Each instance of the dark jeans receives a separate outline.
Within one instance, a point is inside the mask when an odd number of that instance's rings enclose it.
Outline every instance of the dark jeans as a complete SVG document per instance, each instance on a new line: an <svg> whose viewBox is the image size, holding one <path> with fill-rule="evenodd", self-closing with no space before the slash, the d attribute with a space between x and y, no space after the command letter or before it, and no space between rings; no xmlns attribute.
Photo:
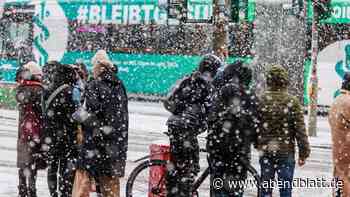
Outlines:
<svg viewBox="0 0 350 197"><path fill-rule="evenodd" d="M262 197L272 197L273 188L265 186L270 186L271 181L275 180L275 173L278 177L278 181L282 181L282 185L279 189L281 197L292 197L292 188L293 180L295 165L295 158L294 153L284 155L275 155L265 154L260 157L261 174L262 182L264 188L262 188ZM275 188L279 184L274 184Z"/></svg>
<svg viewBox="0 0 350 197"><path fill-rule="evenodd" d="M194 136L187 136L183 135L179 132L174 132L174 130L169 130L171 134L170 139L170 149L172 158L172 162L173 168L168 171L166 177L167 197L192 197L193 189L193 185L195 178L199 171L199 147L197 138Z"/></svg>
<svg viewBox="0 0 350 197"><path fill-rule="evenodd" d="M67 155L67 151L61 150L63 151L58 151L54 153L50 153L49 155L48 176L48 184L51 197L58 197L58 196L64 197L68 197L72 196L72 190L74 181L74 177L75 173L73 162L74 157L73 157L68 153ZM61 195L58 195L58 190L60 194Z"/></svg>
<svg viewBox="0 0 350 197"><path fill-rule="evenodd" d="M334 190L334 197L342 197L342 194L341 196L342 192L342 188L336 187ZM338 177L335 178L336 180L337 183L339 180L339 178Z"/></svg>
<svg viewBox="0 0 350 197"><path fill-rule="evenodd" d="M36 185L37 169L34 169L30 166L26 167L28 168L23 169L19 169L18 173L19 177L19 197L36 197Z"/></svg>

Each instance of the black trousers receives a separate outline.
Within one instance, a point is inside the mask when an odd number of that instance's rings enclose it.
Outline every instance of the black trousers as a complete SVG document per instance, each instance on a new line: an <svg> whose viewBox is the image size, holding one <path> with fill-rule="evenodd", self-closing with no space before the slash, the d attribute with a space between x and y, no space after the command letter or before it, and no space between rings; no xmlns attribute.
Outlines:
<svg viewBox="0 0 350 197"><path fill-rule="evenodd" d="M186 132L169 128L170 138L170 148L172 159L172 167L168 171L166 177L167 197L192 197L193 191L193 184L196 177L199 171L199 147L197 137L189 135Z"/></svg>
<svg viewBox="0 0 350 197"><path fill-rule="evenodd" d="M18 173L19 177L19 197L37 197L36 192L36 185L37 169L32 167L33 166L27 166L29 167L19 169Z"/></svg>
<svg viewBox="0 0 350 197"><path fill-rule="evenodd" d="M72 154L73 150L62 150L56 149L58 150L50 151L49 154L48 175L47 180L48 178L48 184L51 197L72 197L72 191L74 182L75 172L75 166L74 164L76 157Z"/></svg>

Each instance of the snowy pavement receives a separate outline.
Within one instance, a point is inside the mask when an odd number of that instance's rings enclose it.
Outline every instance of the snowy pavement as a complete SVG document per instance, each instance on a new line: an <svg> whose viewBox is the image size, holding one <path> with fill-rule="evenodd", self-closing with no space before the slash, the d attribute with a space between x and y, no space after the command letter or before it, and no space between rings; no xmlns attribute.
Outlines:
<svg viewBox="0 0 350 197"><path fill-rule="evenodd" d="M159 103L129 102L130 119L129 146L126 174L128 176L136 164L132 161L148 154L148 146L154 142L167 142L167 138L163 133L166 129L165 123L169 114ZM17 111L0 110L0 197L13 197L17 196L17 186L18 182L17 178L16 157L17 119ZM312 150L311 156L304 168L296 167L295 178L324 178L330 181L332 176L331 145L330 129L326 118L320 118L318 126L318 137L311 138ZM303 197L310 196L327 197L331 196L331 189L327 188L297 188L293 190L294 197ZM49 197L47 186L45 171L40 171L37 184L38 192L38 197ZM200 196L209 196L208 188L209 188L208 179L200 189ZM258 154L255 150L253 153L253 165L259 170L257 158ZM205 154L201 154L201 164L202 170L207 166ZM125 179L122 179L122 187L121 196L125 197ZM201 146L205 147L205 139L203 134L200 138ZM252 191L248 190L245 196L254 196Z"/></svg>

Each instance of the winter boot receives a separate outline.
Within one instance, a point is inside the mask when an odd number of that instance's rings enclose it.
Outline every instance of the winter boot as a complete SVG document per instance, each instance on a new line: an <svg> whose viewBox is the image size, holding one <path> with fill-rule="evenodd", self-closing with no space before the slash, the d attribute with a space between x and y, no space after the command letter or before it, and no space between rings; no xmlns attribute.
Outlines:
<svg viewBox="0 0 350 197"><path fill-rule="evenodd" d="M17 196L22 197L28 197L27 192L28 194L27 187L26 189L25 185L21 184L23 185L18 186L19 195Z"/></svg>

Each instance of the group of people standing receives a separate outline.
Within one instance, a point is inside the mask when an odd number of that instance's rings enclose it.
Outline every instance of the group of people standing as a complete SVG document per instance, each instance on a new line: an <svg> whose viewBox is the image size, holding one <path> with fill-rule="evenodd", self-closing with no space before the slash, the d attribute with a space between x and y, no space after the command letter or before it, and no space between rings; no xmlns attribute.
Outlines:
<svg viewBox="0 0 350 197"><path fill-rule="evenodd" d="M18 84L16 98L19 104L19 127L17 153L18 151L17 165L19 169L19 197L37 197L35 185L37 170L48 168L47 182L51 197L66 196L72 196L73 185L75 180L75 172L80 169L88 173L91 178L95 180L97 193L104 197L114 197L119 196L119 178L124 176L128 141L128 101L126 91L122 81L117 76L117 68L110 60L106 52L101 50L96 53L91 62L93 66L91 78L84 64L68 65L53 61L48 62L42 69L34 62L30 62L24 65L17 71L16 80Z"/></svg>
<svg viewBox="0 0 350 197"><path fill-rule="evenodd" d="M252 78L252 70L240 61L225 66L219 57L210 54L203 57L197 69L177 83L164 101L165 108L172 113L167 122L172 159L166 177L167 197L192 197L194 180L199 171L199 152L198 135L207 131L207 148L211 179L220 178L225 179L232 178L238 181L247 179L247 164L251 159L251 144L259 151L262 181L272 181L277 173L279 180L292 182L295 165L295 149L296 143L299 150L298 164L302 166L311 153L304 123L303 110L299 100L288 93L288 73L282 66L272 66L266 76L268 88L261 97L257 97L251 88ZM106 52L100 49L91 60L93 66L91 78L84 64L68 65L53 61L48 62L42 69L34 62L27 63L18 70L16 80L18 84L16 98L19 104L18 166L19 170L19 197L36 197L35 185L37 169L48 168L48 187L52 197L65 196L72 196L76 170L82 170L95 180L97 193L104 197L119 197L120 187L119 178L124 176L128 143L128 101L126 91L122 81L117 76L117 67L110 61ZM243 197L244 188L237 187L231 190L211 188L211 197ZM279 188L282 197L291 197L292 187ZM263 188L262 197L272 197L272 188Z"/></svg>
<svg viewBox="0 0 350 197"><path fill-rule="evenodd" d="M199 148L197 136L207 130L207 149L211 180L218 178L229 180L244 181L247 177L247 165L251 159L251 144L259 151L262 182L274 180L276 173L279 180L290 183L285 187L279 188L281 197L290 197L292 193L292 187L295 164L296 144L298 148L298 165L303 166L310 153L310 147L304 124L303 108L299 100L288 93L288 72L281 66L271 66L266 76L268 88L261 97L257 97L251 88L252 78L252 70L246 65L239 61L224 67L221 59L214 55L208 55L203 58L198 67L193 73L178 82L168 96L164 103L165 108L172 113L167 122L170 139L170 148L172 159L167 175L167 197L188 197L193 196L193 186L194 180L199 171ZM229 189L225 188L217 189L211 183L211 197L243 197L244 187L238 187ZM271 197L273 188L262 188L262 197Z"/></svg>

